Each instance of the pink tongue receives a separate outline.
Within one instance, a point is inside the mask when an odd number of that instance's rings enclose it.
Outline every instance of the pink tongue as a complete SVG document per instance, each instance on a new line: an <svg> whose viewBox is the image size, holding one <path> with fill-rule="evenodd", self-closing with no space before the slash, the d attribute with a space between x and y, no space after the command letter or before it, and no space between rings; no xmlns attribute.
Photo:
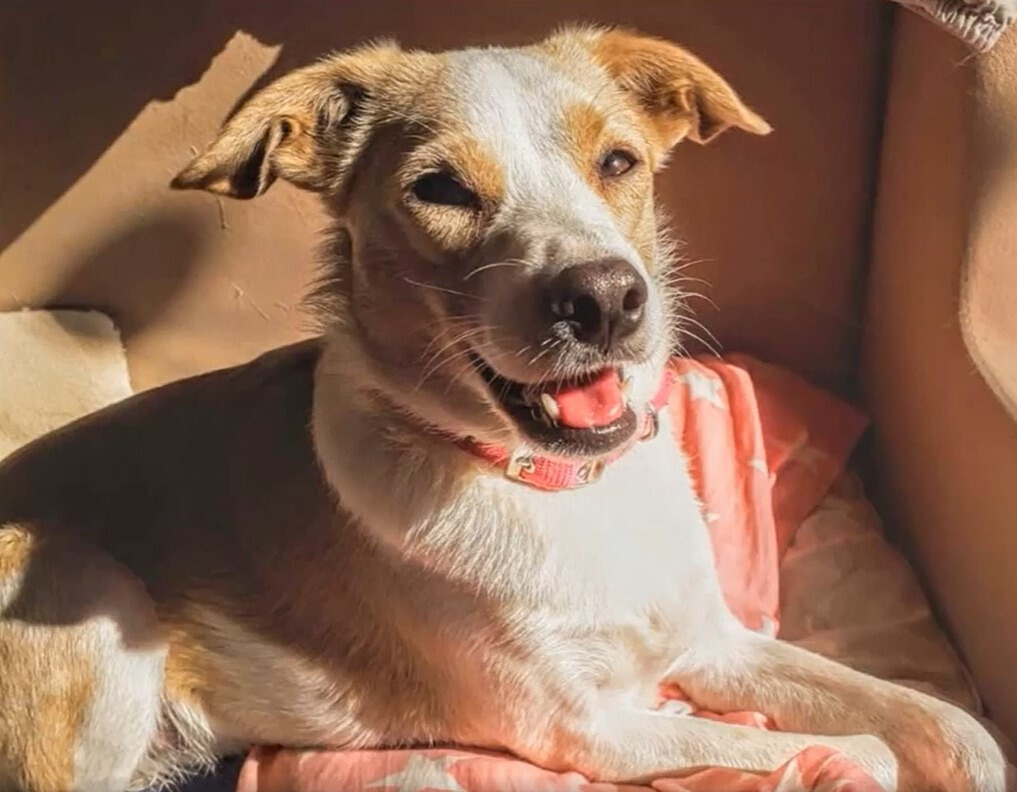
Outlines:
<svg viewBox="0 0 1017 792"><path fill-rule="evenodd" d="M600 427L608 425L620 418L626 409L621 387L621 383L617 370L607 369L592 381L582 385L562 386L559 390L549 392L559 410L559 422L569 427L580 428Z"/></svg>

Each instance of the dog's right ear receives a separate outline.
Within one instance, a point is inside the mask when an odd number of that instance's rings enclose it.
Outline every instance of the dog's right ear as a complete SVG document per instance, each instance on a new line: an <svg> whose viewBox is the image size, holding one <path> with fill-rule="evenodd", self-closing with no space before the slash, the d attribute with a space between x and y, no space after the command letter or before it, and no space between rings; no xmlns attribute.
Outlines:
<svg viewBox="0 0 1017 792"><path fill-rule="evenodd" d="M254 95L225 124L211 146L192 160L170 183L174 189L199 189L246 200L263 194L278 177L316 193L339 190L365 138L361 106L401 52L396 45L384 42L341 53L287 74Z"/></svg>

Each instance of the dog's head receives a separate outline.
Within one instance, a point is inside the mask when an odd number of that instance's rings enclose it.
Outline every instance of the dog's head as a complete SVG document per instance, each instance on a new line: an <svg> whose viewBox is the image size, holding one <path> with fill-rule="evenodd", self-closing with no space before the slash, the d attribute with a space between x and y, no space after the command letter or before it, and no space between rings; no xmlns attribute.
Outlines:
<svg viewBox="0 0 1017 792"><path fill-rule="evenodd" d="M458 435L565 455L601 456L629 440L636 431L638 413L655 392L674 339L676 300L668 281L669 251L657 226L652 179L674 145L685 138L703 144L732 126L763 135L770 126L747 107L723 79L690 53L664 41L622 31L578 28L561 32L532 47L472 49L436 54L406 50L385 42L341 53L289 74L255 95L226 123L217 140L176 178L173 186L202 188L241 199L259 196L279 177L320 194L336 220L328 257L333 333L355 353L349 376L366 373L366 384L433 427Z"/></svg>

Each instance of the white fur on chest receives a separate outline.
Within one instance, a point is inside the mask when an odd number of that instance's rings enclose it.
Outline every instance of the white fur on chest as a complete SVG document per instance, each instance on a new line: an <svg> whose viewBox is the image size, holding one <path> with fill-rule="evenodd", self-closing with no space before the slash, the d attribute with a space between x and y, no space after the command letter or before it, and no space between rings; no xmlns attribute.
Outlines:
<svg viewBox="0 0 1017 792"><path fill-rule="evenodd" d="M545 699L564 696L577 711L597 707L597 697L607 695L649 707L667 669L730 617L722 600L709 537L689 480L686 463L663 413L657 438L638 443L606 469L598 482L577 490L544 492L510 480L444 439L394 432L391 415L355 409L337 394L315 400L314 435L323 470L351 521L345 530L361 530L373 538L405 586L390 596L391 615L409 650L427 667L439 669L435 692L442 700L459 701L463 713L489 712L500 724L531 721L519 714L539 709L554 717ZM456 737L480 739L497 728L480 723Z"/></svg>
<svg viewBox="0 0 1017 792"><path fill-rule="evenodd" d="M506 535L496 544L510 546L512 533L537 537L499 579L486 581L504 591L507 617L512 622L518 644L511 649L540 667L532 679L513 679L514 685L530 686L533 698L541 698L543 686L556 693L572 687L578 707L597 707L599 697L617 698L632 706L651 706L667 669L727 617L714 570L712 550L686 471L686 464L663 421L658 439L641 445L610 467L596 485L566 492L541 493L504 480L489 484L492 498L503 497L520 504L529 524L490 526Z"/></svg>
<svg viewBox="0 0 1017 792"><path fill-rule="evenodd" d="M686 463L669 436L669 428L663 420L660 437L639 445L607 469L599 482L586 488L557 493L517 492L519 485L499 481L501 494L525 503L531 529L544 538L546 554L545 564L533 566L547 577L535 582L552 601L560 602L578 617L595 621L629 621L651 610L670 610L677 602L692 595L687 583L713 571L708 540L686 471Z"/></svg>
<svg viewBox="0 0 1017 792"><path fill-rule="evenodd" d="M476 475L478 462L445 441L413 453L366 440L375 429L368 421L342 421L342 431L317 434L324 466L344 504L356 515L362 528L392 550L400 562L429 570L428 588L417 595L429 606L414 614L424 633L440 632L451 642L465 641L481 655L509 640L520 653L552 665L560 659L564 673L575 675L575 658L594 657L599 684L614 684L614 665L621 676L628 676L635 657L673 655L698 637L702 623L725 617L708 535L687 473L687 463L673 438L667 416L662 414L659 434L653 441L641 442L605 470L601 480L582 489L547 493L507 479L494 470ZM341 446L357 442L357 432L365 433L361 447L371 450L352 462ZM331 450L327 440L340 437L345 441ZM319 427L328 426L328 414L319 415ZM491 625L491 602L496 611L498 625ZM373 480L370 472L386 471Z"/></svg>

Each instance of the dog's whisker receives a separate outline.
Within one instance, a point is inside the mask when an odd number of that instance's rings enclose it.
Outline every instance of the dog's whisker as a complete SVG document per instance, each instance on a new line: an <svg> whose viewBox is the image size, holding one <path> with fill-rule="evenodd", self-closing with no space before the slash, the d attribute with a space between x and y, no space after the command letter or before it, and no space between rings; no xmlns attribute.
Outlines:
<svg viewBox="0 0 1017 792"><path fill-rule="evenodd" d="M557 347L561 345L562 341L561 339L554 339L554 342L547 346L536 354L535 356L528 361L528 365L532 367L543 357L554 350ZM543 384L546 380L546 374L539 379L539 384Z"/></svg>
<svg viewBox="0 0 1017 792"><path fill-rule="evenodd" d="M391 106L386 106L384 110L384 115L389 118L395 120L401 120L413 125L419 126L436 136L440 134L440 130L429 122L424 120L418 116L403 112Z"/></svg>
<svg viewBox="0 0 1017 792"><path fill-rule="evenodd" d="M466 348L457 350L435 362L426 369L418 382L417 389L428 379L432 377L440 370L447 367L452 363L460 359L466 359L466 370L472 369L473 365L470 353L484 354L492 350L496 350L500 348L499 342L491 328L476 328L491 336L487 340L472 344ZM449 385L454 384L456 377L453 377ZM471 336L459 340L460 343Z"/></svg>
<svg viewBox="0 0 1017 792"><path fill-rule="evenodd" d="M412 285L470 299L486 302L487 298L481 296L468 293L433 284L417 281L406 276L402 276L404 281Z"/></svg>
<svg viewBox="0 0 1017 792"><path fill-rule="evenodd" d="M720 353L716 347L708 341L693 331L691 331L686 328L682 328L680 335L697 341L704 346L709 353L715 357L721 357Z"/></svg>
<svg viewBox="0 0 1017 792"><path fill-rule="evenodd" d="M454 350L451 357L442 357L446 351L471 339L475 336L482 338L487 331L486 327L477 327L468 329L449 340L439 349L431 355L423 365L423 371L415 389L419 389L424 383L428 379L445 365L449 359L453 359L457 356L469 353L469 348L461 350Z"/></svg>
<svg viewBox="0 0 1017 792"><path fill-rule="evenodd" d="M433 370L440 368L444 364L446 353L458 354L463 351L454 349L458 346L471 339L473 335L472 331L460 334L449 340L440 348L428 356L426 360L422 361L423 369L422 377L428 377Z"/></svg>
<svg viewBox="0 0 1017 792"><path fill-rule="evenodd" d="M462 280L466 281L483 272L492 269L500 267L515 267L522 266L524 263L513 259L493 262L476 267L464 276Z"/></svg>
<svg viewBox="0 0 1017 792"><path fill-rule="evenodd" d="M451 318L445 322L446 327L432 338L422 351L420 357L423 358L435 346L447 338L449 331L461 331L464 326L467 332L474 329L483 329L479 327L482 317L476 316L471 317Z"/></svg>
<svg viewBox="0 0 1017 792"><path fill-rule="evenodd" d="M680 327L685 327L691 325L700 329L719 347L720 343L713 332L706 326L692 315L686 314L676 317Z"/></svg>
<svg viewBox="0 0 1017 792"><path fill-rule="evenodd" d="M706 279L694 276L690 276L680 272L672 272L668 273L670 285L680 286L686 283L694 283L701 284L707 287L711 287L712 283Z"/></svg>

